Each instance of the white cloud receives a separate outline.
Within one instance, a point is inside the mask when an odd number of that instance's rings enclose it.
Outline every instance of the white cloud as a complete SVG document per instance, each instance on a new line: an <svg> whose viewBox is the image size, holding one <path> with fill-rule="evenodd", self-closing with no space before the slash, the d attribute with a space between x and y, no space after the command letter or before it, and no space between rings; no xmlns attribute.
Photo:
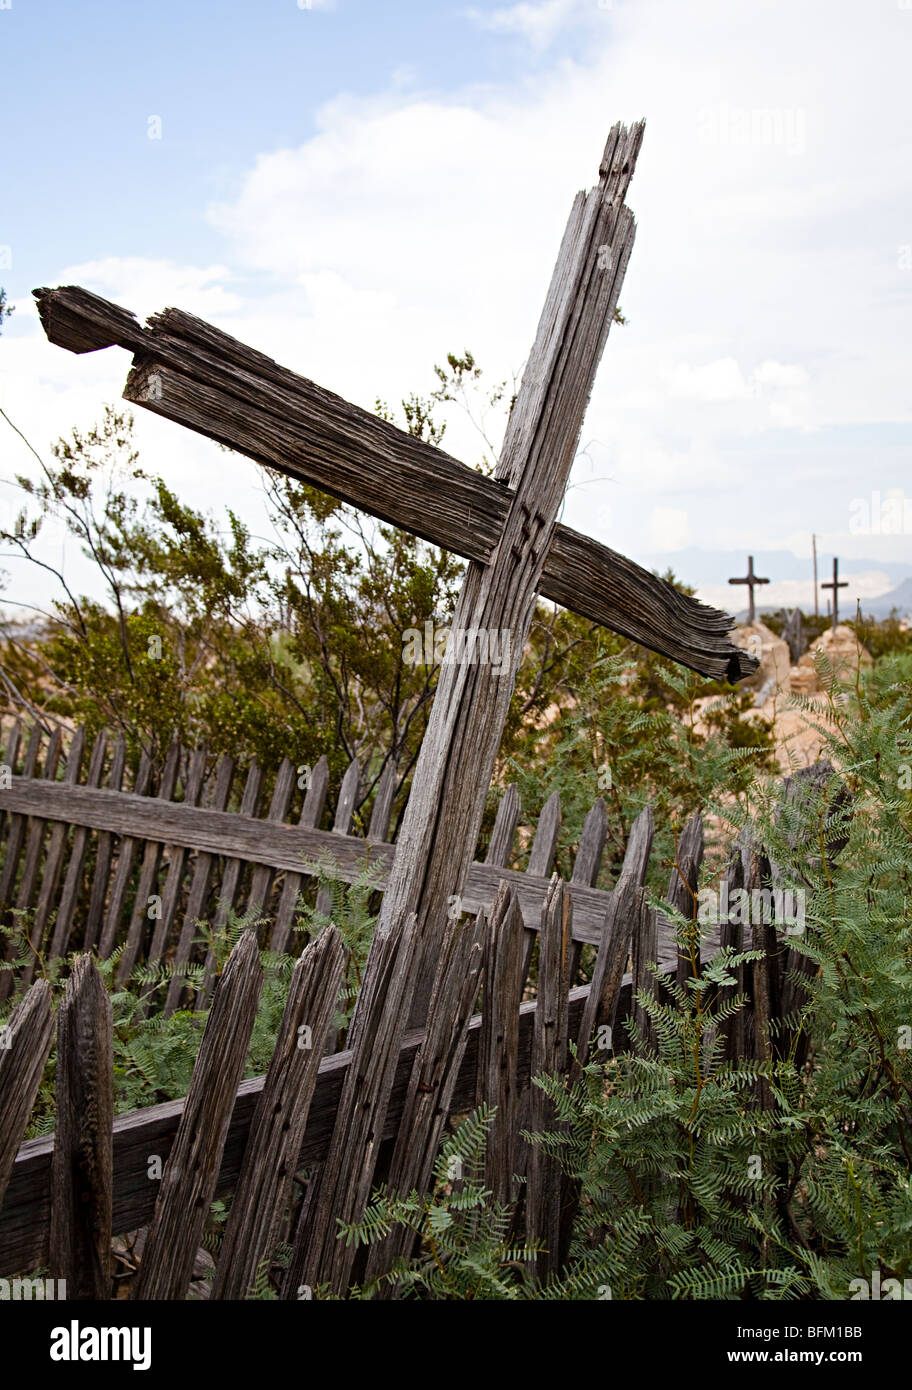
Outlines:
<svg viewBox="0 0 912 1390"><path fill-rule="evenodd" d="M522 2L489 11L481 11L474 7L465 12L466 17L486 31L519 37L538 50L547 49L561 30L571 23L592 17L594 11L612 9L611 0L522 0Z"/></svg>
<svg viewBox="0 0 912 1390"><path fill-rule="evenodd" d="M808 373L802 366L795 364L784 364L774 361L765 361L756 370L753 375L758 384L763 387L770 387L774 389L796 389L806 386L809 380Z"/></svg>
<svg viewBox="0 0 912 1390"><path fill-rule="evenodd" d="M724 402L748 399L752 394L751 386L745 379L737 362L730 356L701 366L679 365L672 374L669 384L670 394L674 397L706 402Z"/></svg>
<svg viewBox="0 0 912 1390"><path fill-rule="evenodd" d="M140 257L111 257L64 267L56 283L63 284L72 283L81 285L132 310L142 318L169 305L176 305L201 317L216 318L236 311L244 302L238 294L224 287L233 278L225 265L197 267Z"/></svg>
<svg viewBox="0 0 912 1390"><path fill-rule="evenodd" d="M690 531L688 513L683 509L660 506L652 509L649 517L646 534L648 548L660 552L673 552L683 548L690 538Z"/></svg>

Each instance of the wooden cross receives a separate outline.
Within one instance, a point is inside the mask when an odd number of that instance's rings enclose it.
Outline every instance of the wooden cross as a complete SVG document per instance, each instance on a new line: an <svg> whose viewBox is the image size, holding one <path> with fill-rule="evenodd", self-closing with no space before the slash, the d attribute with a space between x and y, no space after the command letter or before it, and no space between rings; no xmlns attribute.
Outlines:
<svg viewBox="0 0 912 1390"><path fill-rule="evenodd" d="M832 620L832 630L835 631L838 624L838 589L844 587L848 587L848 581L838 581L838 557L834 557L833 564L833 579L829 582L822 582L820 586L823 589L832 589L833 593Z"/></svg>
<svg viewBox="0 0 912 1390"><path fill-rule="evenodd" d="M190 315L169 308L142 327L130 312L75 287L35 291L48 339L76 353L118 344L135 354L124 397L469 560L451 631L497 634L502 661L443 663L348 1041L353 1057L321 1183L333 1200L319 1203L300 1248L308 1250L304 1281L316 1270L330 1271L334 1285L343 1289L352 1254L337 1237L336 1218L355 1219L369 1191L393 1075L376 1071L395 1055L408 1022L422 1024L449 913L458 906L476 843L502 731L538 593L711 678L736 681L756 668L757 661L727 639L734 620L681 593L617 553L556 523L590 395L634 241L634 219L624 201L641 143L643 123L611 129L595 188L574 201L534 343L512 411L494 479L487 479L447 455L351 405Z"/></svg>
<svg viewBox="0 0 912 1390"><path fill-rule="evenodd" d="M510 668L458 663L443 665L380 922L381 937L393 915L415 909L423 935L430 917L442 923L448 898L459 894L468 870L514 682L537 592L710 678L737 681L757 667L756 659L729 641L732 618L689 597L611 549L556 523L597 367L607 338L634 239L634 218L623 203L642 139L643 124L612 128L600 166L598 186L574 202L535 341L510 418L495 478L486 478L448 455L361 410L189 314L168 308L142 326L131 312L76 286L35 290L39 314L49 340L77 354L119 344L135 355L123 397L470 560L451 631L494 633L510 653ZM459 835L436 834L442 804ZM427 997L431 959L417 997ZM438 867L434 845L450 845Z"/></svg>
<svg viewBox="0 0 912 1390"><path fill-rule="evenodd" d="M730 578L728 582L734 585L747 585L749 590L748 623L753 624L755 620L755 612L754 589L755 585L764 585L770 582L768 578L757 577L753 570L753 556L748 557L748 571L747 576L738 578Z"/></svg>

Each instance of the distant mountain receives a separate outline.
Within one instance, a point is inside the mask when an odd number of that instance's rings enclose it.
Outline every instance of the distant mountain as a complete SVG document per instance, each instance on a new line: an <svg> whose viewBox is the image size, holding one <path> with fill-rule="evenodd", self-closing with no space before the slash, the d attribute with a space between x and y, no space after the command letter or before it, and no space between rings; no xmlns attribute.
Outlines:
<svg viewBox="0 0 912 1390"><path fill-rule="evenodd" d="M862 610L865 615L880 619L889 617L893 609L897 610L900 617L907 617L912 616L912 577L908 577L888 593L873 599L866 599L862 601Z"/></svg>

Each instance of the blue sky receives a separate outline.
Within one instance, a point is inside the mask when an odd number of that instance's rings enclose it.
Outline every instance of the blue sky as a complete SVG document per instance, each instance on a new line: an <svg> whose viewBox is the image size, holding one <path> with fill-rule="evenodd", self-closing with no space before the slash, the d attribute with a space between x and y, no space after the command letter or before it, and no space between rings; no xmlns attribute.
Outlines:
<svg viewBox="0 0 912 1390"><path fill-rule="evenodd" d="M650 564L706 552L698 581L706 598L730 603L725 573L712 580L714 552L784 552L780 581L768 591L773 602L810 601L786 556L808 561L812 530L824 555L839 551L855 597L885 592L912 563L912 117L906 91L912 62L912 7L899 0L642 0L314 1L124 4L15 1L0 13L4 171L0 216L0 281L17 307L0 340L0 403L41 451L73 425L87 426L121 390L129 360L117 351L76 359L45 343L30 300L33 286L76 281L143 314L178 303L367 407L433 386L432 364L468 345L494 378L521 372L574 191L593 182L606 132L614 120L647 116L646 140L630 195L639 233L621 300L630 323L610 336L565 509L566 521ZM228 502L256 522L263 505L256 469L148 415L136 421L144 462L202 507ZM7 427L0 437L0 509L18 505L12 475L32 463ZM907 526L858 528L859 501L872 509L899 501ZM454 415L445 445L471 462L480 440ZM47 537L56 558L80 566L63 535Z"/></svg>
<svg viewBox="0 0 912 1390"><path fill-rule="evenodd" d="M12 9L0 13L3 129L16 134L4 142L4 241L18 250L7 290L22 295L39 282L48 264L123 255L205 260L219 253L219 239L204 217L206 201L230 198L238 189L247 168L262 151L301 145L316 133L318 108L341 93L366 96L389 87L454 91L471 85L520 83L544 64L545 57L506 33L481 31L460 5L418 0L340 0L337 8L299 8L295 0L160 0L152 4L107 0L12 0ZM583 53L586 32L573 25L555 36L546 60ZM148 139L149 116L162 118L162 139ZM494 14L503 7L481 0L472 10Z"/></svg>

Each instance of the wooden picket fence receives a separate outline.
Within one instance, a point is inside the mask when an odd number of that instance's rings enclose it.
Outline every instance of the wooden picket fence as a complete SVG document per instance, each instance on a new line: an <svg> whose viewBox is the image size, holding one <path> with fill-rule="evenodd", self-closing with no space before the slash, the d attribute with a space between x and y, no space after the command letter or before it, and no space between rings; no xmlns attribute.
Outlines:
<svg viewBox="0 0 912 1390"><path fill-rule="evenodd" d="M0 919L9 925L18 911L36 957L62 957L72 950L93 951L104 959L121 946L116 979L124 981L139 961L163 959L177 967L200 961L200 921L219 931L231 910L269 919L270 931L261 944L279 952L290 948L300 898L322 865L347 884L369 869L371 882L382 892L396 850L388 837L396 785L396 768L391 760L376 779L366 836L351 833L366 781L357 760L353 760L341 780L331 831L323 828L331 776L325 756L303 775L287 756L271 776L255 760L243 771L231 757L208 758L205 749L169 748L157 773L147 755L130 770L123 739L99 733L88 757L85 729L25 730L17 721L6 734L3 761L11 784L0 792ZM557 794L544 804L531 840L525 872L509 869L522 811L515 785L502 796L484 862L472 864L460 905L468 913L491 905L502 877L514 883L526 926L537 927L562 823ZM606 894L594 888L606 842L607 818L600 799L589 812L576 855L573 877L578 941L597 944L607 904ZM174 976L164 1008L169 1015L187 995L180 976ZM310 903L326 913L331 898L325 888ZM13 976L0 975L0 1002L8 996ZM35 967L23 972L27 984Z"/></svg>
<svg viewBox="0 0 912 1390"><path fill-rule="evenodd" d="M649 806L633 825L619 877L610 892L593 889L605 841L606 815L599 801L588 815L570 881L549 877L561 816L555 797L542 810L525 874L506 869L521 808L514 787L501 800L485 863L474 864L461 915L447 923L425 1028L402 1030L415 977L406 932L389 934L361 986L359 1051L322 1052L345 969L345 951L335 927L327 927L297 959L272 1061L265 1076L241 1081L262 979L256 931L244 931L217 982L187 1097L114 1117L111 1005L90 951L115 942L110 898L130 903L123 862L133 865L134 908L122 916L134 961L159 949L180 950L189 903L203 907L210 878L236 903L245 868L243 900L273 912L272 945L279 925L274 910L306 877L299 855L333 847L344 878L354 876L366 843L348 834L356 773L349 769L332 832L316 829L325 798L325 775L315 774L297 826L285 825L292 771L284 763L275 777L267 820L255 820L256 796L247 796L239 813L196 806L203 780L183 803L99 785L101 757L93 758L87 786L79 786L74 736L61 780L35 778L38 744L31 734L22 768L0 797L5 853L1 876L23 904L37 901L44 932L79 951L57 1013L56 1128L53 1135L22 1142L56 1031L50 989L43 978L32 984L10 1018L0 1056L0 1271L5 1276L47 1268L77 1298L112 1297L112 1236L143 1230L142 1255L132 1297L175 1300L187 1297L212 1201L232 1196L210 1297L245 1298L282 1241L292 1250L281 1283L282 1298L307 1297L318 1282L345 1291L355 1259L328 1225L339 1176L333 1169L333 1130L346 1107L358 1116L349 1152L371 1151L363 1173L381 1172L394 1190L426 1189L447 1119L485 1102L496 1110L486 1154L486 1183L504 1203L522 1197L525 1238L543 1246L534 1268L541 1279L559 1268L568 1230L567 1190L554 1159L522 1143L519 1130L548 1128L551 1102L529 1079L539 1071L568 1071L572 1039L583 1063L606 1023L615 1052L628 1046L626 1020L649 1023L635 993L653 985L649 962L683 981L694 963L678 955L662 916L646 904L644 883L655 829ZM736 947L766 945L766 957L739 970L751 1007L734 1016L725 1044L729 1056L768 1056L771 1020L789 1013L797 995L791 971L801 960L774 926L748 929L723 920L722 940ZM681 834L665 900L692 916L704 845L702 820L696 814ZM725 877L729 889L757 884L768 869L743 843L734 849ZM379 1274L410 1247L408 1237L395 1233L360 1259L359 1275ZM152 922L152 941L135 903L163 874L170 916ZM96 835L95 875L73 883L90 834ZM582 948L596 946L590 980L577 983ZM383 869L395 849L369 834L368 843ZM525 999L537 942L536 997ZM173 881L179 868L189 881L181 898ZM228 782L222 764L213 777L216 790ZM11 845L23 866L8 873ZM96 890L100 859L107 891ZM70 905L62 933L59 904Z"/></svg>

